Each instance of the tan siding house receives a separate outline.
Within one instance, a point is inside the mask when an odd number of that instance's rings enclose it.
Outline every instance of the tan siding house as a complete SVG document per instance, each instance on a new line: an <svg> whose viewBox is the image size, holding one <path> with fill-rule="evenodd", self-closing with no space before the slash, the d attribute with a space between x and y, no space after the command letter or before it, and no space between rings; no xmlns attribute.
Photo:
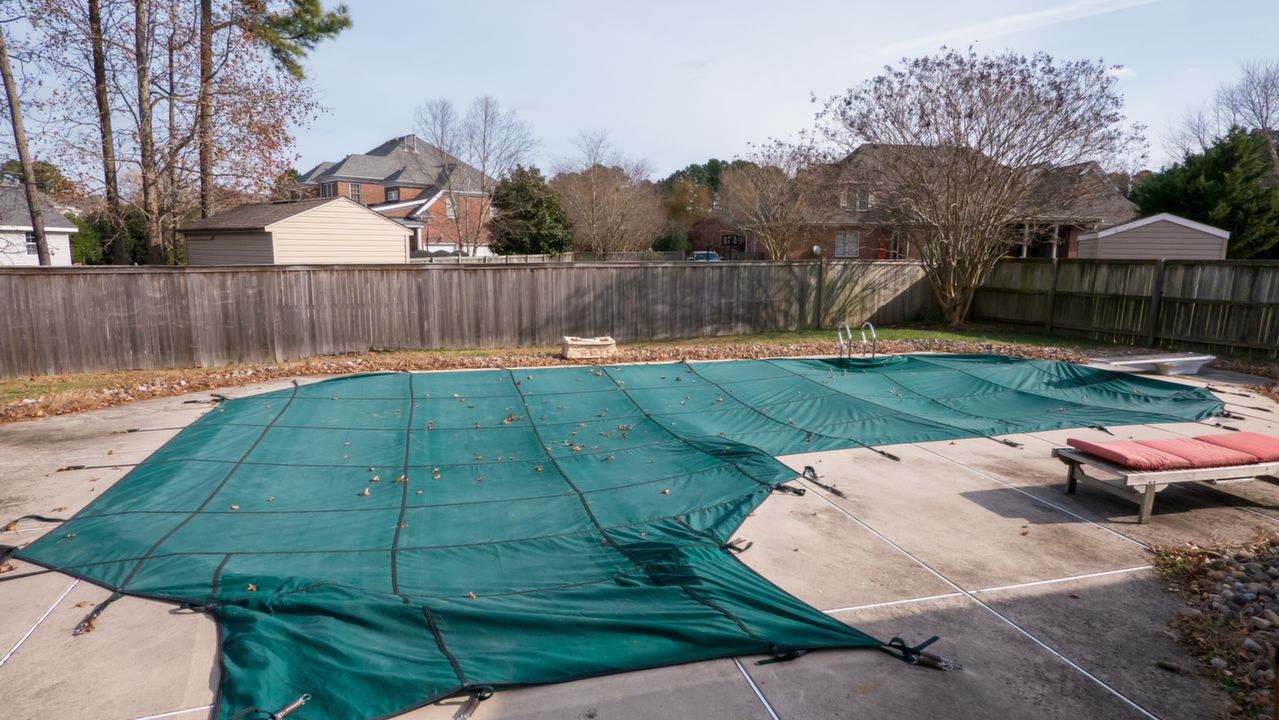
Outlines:
<svg viewBox="0 0 1279 720"><path fill-rule="evenodd" d="M188 265L331 264L375 264L408 263L409 257L408 242L411 230L343 196L291 202L242 205L214 216L193 222L180 228L187 240Z"/></svg>
<svg viewBox="0 0 1279 720"><path fill-rule="evenodd" d="M1163 213L1094 232L1082 234L1078 241L1078 257L1082 259L1187 259L1220 260L1225 258L1229 232L1167 213Z"/></svg>

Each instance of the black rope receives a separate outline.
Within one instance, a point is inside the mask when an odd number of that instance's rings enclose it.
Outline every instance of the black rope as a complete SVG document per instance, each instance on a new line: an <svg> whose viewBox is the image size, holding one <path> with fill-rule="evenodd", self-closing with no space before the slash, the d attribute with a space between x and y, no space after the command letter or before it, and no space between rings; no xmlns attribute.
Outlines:
<svg viewBox="0 0 1279 720"><path fill-rule="evenodd" d="M913 646L909 646L899 637L894 637L887 643L880 644L879 649L905 662L944 671L962 670L962 665L923 650L939 639L936 635L923 642Z"/></svg>
<svg viewBox="0 0 1279 720"><path fill-rule="evenodd" d="M18 523L23 520L30 520L47 523L55 524L64 522L66 518L56 518L34 514L27 514L14 519L4 524L2 530L4 532L12 531L16 528Z"/></svg>
<svg viewBox="0 0 1279 720"><path fill-rule="evenodd" d="M84 617L73 630L72 635L77 636L94 631L97 619L107 607L122 597L121 593L117 591L111 594L107 599L100 603Z"/></svg>
<svg viewBox="0 0 1279 720"><path fill-rule="evenodd" d="M817 479L817 475L815 469L811 466L805 466L803 473L801 477L805 480L814 484L832 494L842 498L847 498L847 495L836 487L822 482Z"/></svg>

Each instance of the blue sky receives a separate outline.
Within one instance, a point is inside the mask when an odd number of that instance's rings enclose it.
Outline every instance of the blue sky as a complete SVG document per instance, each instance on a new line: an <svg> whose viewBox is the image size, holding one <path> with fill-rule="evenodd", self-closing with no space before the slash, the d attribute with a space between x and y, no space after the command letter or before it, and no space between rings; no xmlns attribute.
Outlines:
<svg viewBox="0 0 1279 720"><path fill-rule="evenodd" d="M1271 0L1084 0L921 2L698 0L618 3L547 0L540 2L392 2L388 0L347 0L355 26L313 52L307 70L328 113L298 135L299 169L367 150L389 138L412 131L415 107L427 100L444 96L461 105L484 93L515 109L532 127L541 144L534 162L545 168L571 153L579 131L606 131L618 150L649 161L656 177L710 157L730 158L748 152L749 142L790 135L812 123L811 93L823 97L859 83L904 55L928 54L943 44L986 50L1046 51L1061 58L1090 58L1127 66L1120 80L1130 118L1148 125L1152 167L1169 161L1162 137L1185 110L1210 98L1218 85L1234 79L1241 61L1279 56L1279 4Z"/></svg>

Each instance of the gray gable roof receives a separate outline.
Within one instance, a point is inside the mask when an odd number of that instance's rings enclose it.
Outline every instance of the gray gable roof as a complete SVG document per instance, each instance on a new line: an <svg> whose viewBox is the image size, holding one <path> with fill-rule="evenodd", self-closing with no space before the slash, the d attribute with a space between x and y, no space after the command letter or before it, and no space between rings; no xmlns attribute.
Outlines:
<svg viewBox="0 0 1279 720"><path fill-rule="evenodd" d="M447 183L450 174L454 173L455 187L462 191L477 191L482 185L480 172L450 155L442 153L434 146L410 134L389 140L363 154L349 155L335 163L322 163L302 177L301 183L313 185L336 180L368 181L386 185L418 186L435 190Z"/></svg>
<svg viewBox="0 0 1279 720"><path fill-rule="evenodd" d="M7 185L0 187L0 226L25 228L29 230L32 226L30 212L23 187ZM41 194L40 201L45 230L62 230L74 232L78 229L75 224L65 218L60 211L51 204L47 197Z"/></svg>
<svg viewBox="0 0 1279 720"><path fill-rule="evenodd" d="M239 205L210 217L193 221L178 228L179 232L222 230L264 230L268 226L314 208L333 202L343 201L342 198L332 197L289 202L261 203Z"/></svg>
<svg viewBox="0 0 1279 720"><path fill-rule="evenodd" d="M298 179L299 184L306 184L314 182L315 177L332 167L335 163L325 161L318 164L310 170L300 175Z"/></svg>

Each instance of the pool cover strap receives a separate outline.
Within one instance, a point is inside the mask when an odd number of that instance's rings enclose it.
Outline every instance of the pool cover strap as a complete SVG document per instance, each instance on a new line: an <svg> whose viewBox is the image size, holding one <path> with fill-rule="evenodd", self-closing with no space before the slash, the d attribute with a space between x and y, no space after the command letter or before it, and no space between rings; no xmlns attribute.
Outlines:
<svg viewBox="0 0 1279 720"><path fill-rule="evenodd" d="M883 642L807 605L741 563L733 537L750 513L776 490L799 496L795 471L774 456L1085 426L1202 420L1221 411L1221 402L1202 389L1065 363L982 355L926 355L834 360L809 359L352 375L219 402L54 532L12 554L125 594L204 607L219 624L222 656L215 718L227 720L244 708L283 708L307 692L306 718L382 718L475 689L564 681L709 659L752 655L783 659L824 648L878 648L919 664L937 666L941 660L906 642ZM883 462L869 453L840 459L852 464ZM771 502L799 504L810 500L779 496Z"/></svg>

